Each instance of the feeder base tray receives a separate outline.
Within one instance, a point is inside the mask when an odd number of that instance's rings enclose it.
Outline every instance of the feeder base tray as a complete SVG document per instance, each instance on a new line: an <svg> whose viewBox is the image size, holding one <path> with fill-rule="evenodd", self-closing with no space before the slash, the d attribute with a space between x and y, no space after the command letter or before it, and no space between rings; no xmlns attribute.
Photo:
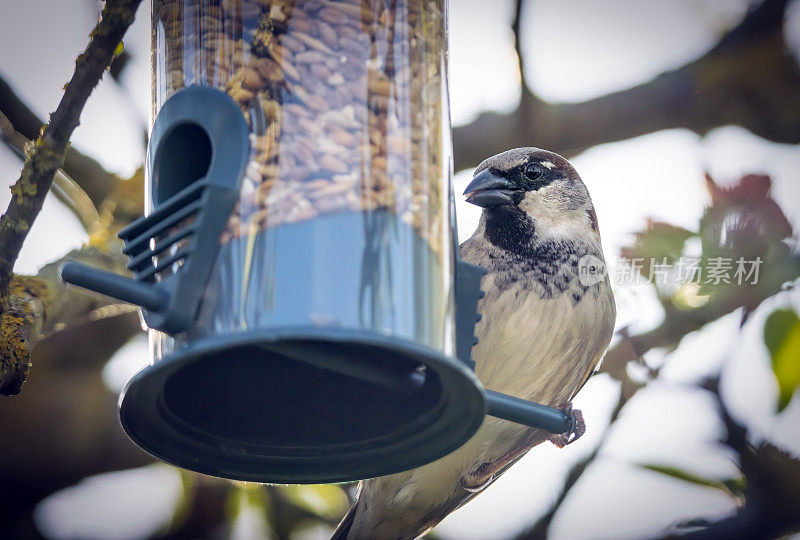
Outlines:
<svg viewBox="0 0 800 540"><path fill-rule="evenodd" d="M320 483L348 481L394 473L428 463L458 448L478 429L484 417L486 404L480 383L467 367L426 347L373 333L311 327L229 334L197 341L137 373L120 396L121 421L129 436L150 453L169 463L202 473L239 480L275 483Z"/></svg>

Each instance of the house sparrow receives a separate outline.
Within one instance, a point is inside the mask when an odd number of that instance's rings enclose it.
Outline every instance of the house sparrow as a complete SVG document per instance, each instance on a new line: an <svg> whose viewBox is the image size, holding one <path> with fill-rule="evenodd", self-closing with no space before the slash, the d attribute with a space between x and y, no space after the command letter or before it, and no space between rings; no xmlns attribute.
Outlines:
<svg viewBox="0 0 800 540"><path fill-rule="evenodd" d="M465 191L466 201L484 208L476 233L460 246L461 259L488 269L481 285L485 292L478 309L483 318L475 326L479 341L473 350L477 376L486 388L571 411L571 400L596 368L610 341L615 321L615 303L604 265L596 215L587 189L572 165L560 155L534 148L513 149L482 161ZM533 447L549 439L560 447L581 435L584 426L577 410L578 425L574 434L556 435L488 416L476 434L459 449L442 458L418 468L360 482L357 501L331 537L335 539L409 539L419 537L482 490Z"/></svg>

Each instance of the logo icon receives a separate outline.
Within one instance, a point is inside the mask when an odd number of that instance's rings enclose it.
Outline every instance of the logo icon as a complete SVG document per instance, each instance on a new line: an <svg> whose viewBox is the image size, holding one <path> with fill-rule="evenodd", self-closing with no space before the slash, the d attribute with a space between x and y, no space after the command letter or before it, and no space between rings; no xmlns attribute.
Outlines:
<svg viewBox="0 0 800 540"><path fill-rule="evenodd" d="M587 287L599 283L605 279L607 272L606 266L603 260L591 254L587 254L580 258L578 262L578 280L582 285Z"/></svg>

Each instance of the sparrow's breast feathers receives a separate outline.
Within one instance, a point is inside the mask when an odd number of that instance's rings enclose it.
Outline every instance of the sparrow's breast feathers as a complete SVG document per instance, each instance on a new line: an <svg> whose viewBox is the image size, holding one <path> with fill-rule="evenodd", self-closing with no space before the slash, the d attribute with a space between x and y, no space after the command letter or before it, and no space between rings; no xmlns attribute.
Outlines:
<svg viewBox="0 0 800 540"><path fill-rule="evenodd" d="M544 240L531 245L528 253L523 254L501 249L494 245L481 234L476 234L462 245L461 255L466 261L483 266L488 270L482 286L487 293L478 306L482 317L475 330L480 342L473 350L477 375L487 388L557 406L571 400L598 364L611 338L615 316L614 301L607 278L594 282L581 280L579 275L580 261L589 255L603 261L600 246L593 242Z"/></svg>

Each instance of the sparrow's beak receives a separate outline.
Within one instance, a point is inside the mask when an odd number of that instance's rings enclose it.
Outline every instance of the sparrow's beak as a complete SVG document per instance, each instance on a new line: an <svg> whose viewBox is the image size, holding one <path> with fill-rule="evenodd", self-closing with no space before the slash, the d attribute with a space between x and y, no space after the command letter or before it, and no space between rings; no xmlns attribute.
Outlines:
<svg viewBox="0 0 800 540"><path fill-rule="evenodd" d="M465 190L466 201L481 207L486 208L497 206L515 204L511 194L519 189L516 185L504 178L491 173L489 169L485 169L475 176Z"/></svg>

